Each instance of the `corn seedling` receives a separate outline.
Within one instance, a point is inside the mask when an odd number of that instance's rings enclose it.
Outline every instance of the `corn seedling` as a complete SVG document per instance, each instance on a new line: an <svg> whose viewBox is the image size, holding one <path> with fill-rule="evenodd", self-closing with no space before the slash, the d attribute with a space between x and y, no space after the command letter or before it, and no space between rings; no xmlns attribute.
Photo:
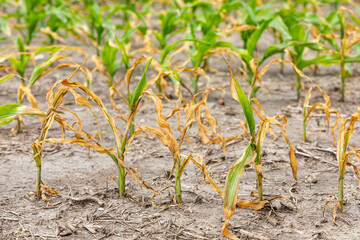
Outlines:
<svg viewBox="0 0 360 240"><path fill-rule="evenodd" d="M55 1L55 3L47 5L45 9L46 14L48 17L45 27L40 29L40 33L41 32L47 35L50 41L49 43L52 45L54 44L55 40L63 41L65 40L61 37L63 29L63 35L67 36L69 32L78 38L82 35L81 34L80 29L86 29L86 26L81 19L81 15L77 14L77 6L61 1Z"/></svg>
<svg viewBox="0 0 360 240"><path fill-rule="evenodd" d="M262 148L265 138L265 136L270 124L274 124L281 127L284 141L289 145L290 149L289 156L294 179L297 180L297 162L295 156L295 149L288 140L284 125L286 125L286 116L266 117L261 121L259 131L256 138L255 133L255 121L253 115L253 111L250 102L235 78L229 65L229 70L231 74L230 87L233 98L241 104L247 122L251 137L249 145L244 151L242 156L228 172L225 185L224 196L224 206L225 222L222 229L223 234L227 237L233 239L238 239L228 230L229 224L229 220L234 213L237 204L241 207L246 207L250 206L254 209L259 209L264 206L265 202L262 199L262 169L261 160ZM246 165L255 162L255 167L257 175L257 182L259 194L259 202L251 204L248 201L244 202L237 202L237 196L239 189L239 180L244 173ZM275 119L278 118L283 118L283 125Z"/></svg>
<svg viewBox="0 0 360 240"><path fill-rule="evenodd" d="M326 54L321 55L309 60L304 60L296 65L301 69L312 64L321 64L327 66L335 64L340 66L341 82L341 101L344 101L345 95L345 90L346 78L349 73L347 72L351 70L351 63L356 63L360 62L360 55L355 53L351 53L351 51L360 41L360 39L357 33L359 31L360 23L359 19L355 16L351 10L342 7L338 9L338 11L332 13L325 19L325 23L321 24L318 28L320 32L315 35L321 41L326 42L330 45L330 49L326 48ZM336 25L340 25L340 36L336 32L337 30ZM336 40L340 40L340 47ZM353 20L354 24L348 23ZM320 21L324 21L322 18Z"/></svg>
<svg viewBox="0 0 360 240"><path fill-rule="evenodd" d="M181 19L178 11L172 9L172 10L166 12L159 15L160 25L160 32L156 31L154 33L160 45L160 48L163 49L168 45L167 43L169 36L169 35L174 33L176 28L178 28Z"/></svg>
<svg viewBox="0 0 360 240"><path fill-rule="evenodd" d="M18 7L17 8L17 13L14 15L20 23L25 24L26 32L27 33L24 33L19 25L15 25L15 29L16 27L20 32L26 45L29 46L32 40L35 36L36 34L39 30L38 26L41 22L46 16L46 14L44 10L42 1L32 0L21 0Z"/></svg>
<svg viewBox="0 0 360 240"><path fill-rule="evenodd" d="M287 48L287 52L292 63L297 66L297 68L301 71L306 67L310 65L315 65L319 63L315 61L306 61L306 65L304 62L304 57L306 54L306 48L314 50L318 52L324 49L321 44L316 42L308 42L308 36L309 34L305 32L305 26L302 24L295 24L289 27L289 31L293 41L295 41ZM301 100L300 99L300 87L301 89L300 75L295 71L296 79L296 83L297 101Z"/></svg>
<svg viewBox="0 0 360 240"><path fill-rule="evenodd" d="M31 91L32 86L43 76L46 74L59 68L68 67L76 68L80 65L75 64L69 56L60 53L63 51L68 50L73 50L78 51L85 54L86 58L88 56L83 51L83 50L72 47L67 47L59 46L57 47L48 47L38 48L32 55L32 59L37 54L44 52L48 52L52 53L44 62L37 64L34 68L29 80L26 85L23 83L19 86L17 100L18 98L18 104L22 104L24 99L25 95L27 96L29 101L32 103L34 108L37 108L36 101L34 97L32 96ZM62 59L69 59L72 63L60 63L54 68L49 68L53 63ZM18 133L21 129L21 119L19 119L16 129ZM81 70L86 74L89 74L86 68L81 66Z"/></svg>
<svg viewBox="0 0 360 240"><path fill-rule="evenodd" d="M354 125L358 121L360 121L360 109L357 107L357 112L353 114L348 118L344 119L340 117L338 119L341 123L339 130L339 134L337 142L337 150L336 154L339 167L338 195L339 203L339 208L342 213L343 209L343 204L344 200L343 193L343 182L345 174L345 170L346 166L352 166L359 180L359 187L360 185L360 176L358 168L354 165L349 162L348 161L349 156L354 155L356 156L356 159L360 161L360 149L352 150L348 152L347 150L352 136L355 129Z"/></svg>
<svg viewBox="0 0 360 240"><path fill-rule="evenodd" d="M142 93L146 86L146 78L142 78L132 96L131 107L132 110L129 115L122 140L115 125L115 120L108 113L101 99L89 89L77 82L69 82L72 76L68 79L65 79L57 82L51 87L47 94L47 100L49 106L39 139L33 143L34 157L38 170L38 176L36 189L39 197L41 196L41 160L43 148L45 142L57 142L67 144L77 144L84 147L92 149L100 153L107 153L113 160L118 168L118 177L117 182L119 189L119 195L123 196L125 192L125 178L126 174L125 169L129 169L124 165L126 150L131 141L128 138L128 134L134 116L138 108ZM88 100L72 89L81 89L92 100L100 107L104 116L109 123L115 138L116 150L102 147L90 134L81 132L81 126L80 119L75 115L78 119L79 129L67 125L57 112L57 110L61 104L66 93L70 92L74 96L76 104L87 107L94 115L97 120ZM49 129L54 121L54 120L58 121L62 127L64 135L65 129L70 129L77 132L76 139L72 140L60 139L46 139ZM148 62L147 67L151 64L151 58ZM54 89L60 85L60 86L54 93ZM87 139L83 138L83 134ZM132 176L134 175L130 172Z"/></svg>
<svg viewBox="0 0 360 240"><path fill-rule="evenodd" d="M351 48L360 42L360 36L357 34L360 30L360 19L356 18L352 11L344 8L340 8L337 13L338 18L340 23L340 28L341 46L339 56L340 54L340 60L341 82L341 101L345 101L344 100L346 77L346 73L345 64L351 62L360 62L360 55L353 56L349 56ZM347 23L345 12L350 12L352 19L358 24L352 26Z"/></svg>
<svg viewBox="0 0 360 240"><path fill-rule="evenodd" d="M18 52L20 53L19 59L16 58L16 56L14 56L6 59L9 60L13 69L15 69L18 74L23 78L25 77L25 74L26 68L30 60L30 56L26 52L24 44L21 38L17 37L16 40L18 48ZM22 82L24 83L24 81L22 78Z"/></svg>
<svg viewBox="0 0 360 240"><path fill-rule="evenodd" d="M338 115L337 111L333 109L330 108L330 99L328 95L318 86L317 85L313 85L309 90L305 98L303 108L303 140L305 143L307 139L306 132L306 127L309 122L314 115L315 110L322 110L325 114L324 119L325 124L326 122L326 127L329 128L330 120L329 121L330 115L330 114L334 113ZM316 88L320 91L325 102L323 103L318 102L311 105L309 105L312 91L312 90Z"/></svg>
<svg viewBox="0 0 360 240"><path fill-rule="evenodd" d="M126 132L131 136L134 132L134 126L133 121L135 117L136 112L138 112L134 108L136 102L139 98L142 92L150 86L152 84L148 84L146 78L146 74L150 65L153 60L153 58L147 59L144 55L136 60L134 64L126 73L125 78L125 82L127 90L127 95L125 98L123 95L120 91L118 91L114 85L110 89L110 98L113 108L119 112L122 116L122 119L126 121L127 123L126 117L123 117L123 111L116 107L115 101L113 100L113 96L115 93L127 104L129 113L129 116L133 114L134 115L131 119L130 126L130 132ZM146 61L147 61L148 60L148 61L145 67L143 74L139 83L133 93L131 91L130 86L130 82L133 72L138 65Z"/></svg>
<svg viewBox="0 0 360 240"><path fill-rule="evenodd" d="M101 57L102 61L104 64L106 68L109 75L107 83L111 87L113 84L115 72L116 73L120 67L122 62L121 61L117 61L117 59L116 55L118 50L115 46L111 46L109 41L106 41L103 47Z"/></svg>
<svg viewBox="0 0 360 240"><path fill-rule="evenodd" d="M211 187L215 190L222 196L222 192L216 184L211 178L207 171L201 156L199 156L200 162L195 161L192 155L187 156L182 160L180 149L188 129L196 120L199 125L199 134L202 138L210 141L206 135L210 130L202 123L201 116L201 108L205 109L206 116L204 120L208 121L214 133L218 136L224 148L224 141L220 134L217 132L216 127L217 126L216 119L212 117L206 105L206 102L209 92L216 89L209 89L203 92L203 96L201 102L195 103L194 99L199 93L193 97L192 105L183 105L172 110L168 116L164 117L163 112L163 106L161 100L150 90L143 92L154 102L157 118L157 122L160 128L155 128L144 126L137 128L134 135L136 135L143 131L150 132L160 139L163 145L167 147L170 151L173 159L173 166L171 175L174 174L175 178L175 194L174 198L177 205L182 203L181 183L181 177L186 165L191 161L200 168L203 173L205 178L210 182ZM176 141L169 123L166 121L176 113L185 108L186 117L179 142ZM218 142L216 139L212 141Z"/></svg>
<svg viewBox="0 0 360 240"><path fill-rule="evenodd" d="M84 17L89 23L90 32L89 35L90 38L93 42L97 49L97 54L99 57L101 52L100 47L104 39L108 36L112 39L115 31L117 27L110 18L120 11L125 12L130 12L134 14L141 20L145 23L145 22L141 14L134 9L130 7L118 4L114 4L109 6L105 6L101 7L96 1L92 1L92 3L86 6L89 16Z"/></svg>

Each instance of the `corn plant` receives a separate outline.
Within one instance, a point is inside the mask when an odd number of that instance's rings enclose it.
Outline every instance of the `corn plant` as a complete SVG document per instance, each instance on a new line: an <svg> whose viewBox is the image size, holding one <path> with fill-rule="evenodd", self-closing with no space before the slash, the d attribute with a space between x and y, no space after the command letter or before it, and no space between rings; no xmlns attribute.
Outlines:
<svg viewBox="0 0 360 240"><path fill-rule="evenodd" d="M120 67L122 62L121 61L117 61L117 57L116 54L118 50L116 47L112 46L111 46L109 41L106 41L103 47L102 51L101 58L106 68L109 75L109 78L107 82L109 86L112 86L113 84L115 72L116 73Z"/></svg>
<svg viewBox="0 0 360 240"><path fill-rule="evenodd" d="M337 13L338 18L340 23L340 28L341 46L339 54L340 56L340 60L341 82L341 101L344 101L345 95L346 73L345 64L352 62L360 62L360 55L353 56L349 56L351 48L360 42L360 37L353 32L353 28L355 27L355 32L360 30L360 20L353 15L352 11L348 10L344 8L340 8ZM351 19L358 25L350 26L347 21L345 12L347 11L351 13ZM351 38L352 35L352 40Z"/></svg>
<svg viewBox="0 0 360 240"><path fill-rule="evenodd" d="M140 21L145 22L141 14L134 9L130 7L117 4L106 6L101 7L99 4L92 0L92 3L86 6L89 16L84 17L88 21L90 30L89 37L93 40L95 45L97 49L97 54L99 57L101 52L100 47L105 37L109 36L110 38L114 38L113 34L114 34L115 30L120 27L115 25L111 19L111 17L115 15L118 11L134 13Z"/></svg>
<svg viewBox="0 0 360 240"><path fill-rule="evenodd" d="M259 66L267 59L275 54L279 53L283 54L285 49L291 42L291 38L286 28L280 13L273 12L273 8L268 5L261 7L257 7L257 1L251 1L249 4L235 1L233 4L236 8L240 8L244 11L244 16L242 16L242 21L244 21L246 25L235 25L234 30L240 33L244 43L243 49L239 50L240 55L243 62L244 68L248 69L245 76L249 84L253 86L254 79L254 75L250 65L251 60L257 57ZM257 56L256 49L259 41L264 32L264 31L271 27L275 31L280 32L282 37L280 42L272 45L266 48L262 55ZM255 86L252 90L251 97L254 97L259 88Z"/></svg>
<svg viewBox="0 0 360 240"><path fill-rule="evenodd" d="M39 139L33 143L34 157L38 171L37 183L36 188L38 197L41 197L42 193L41 170L41 162L42 154L45 142L72 144L76 144L88 148L90 148L100 153L105 153L109 155L117 166L118 168L118 176L117 180L119 196L123 196L125 192L125 182L126 170L134 177L125 164L125 153L127 148L130 143L128 136L131 124L139 105L141 95L146 85L146 77L141 79L132 96L131 107L132 110L127 118L127 122L124 134L121 140L114 118L109 115L101 99L93 92L84 86L77 82L69 82L71 78L76 72L68 79L60 80L53 85L47 93L48 109L45 120L44 120L41 133ZM76 104L89 108L97 120L88 100L72 89L79 89L86 93L88 97L96 103L100 107L105 118L108 121L113 133L115 140L116 150L102 147L89 133L81 132L81 123L79 119L79 130L65 123L65 122L58 113L58 109L62 102L65 95L69 92L74 96ZM47 139L48 130L52 125L55 120L61 124L64 133L65 129L70 129L76 132L76 139L71 140L63 139ZM151 59L147 63L147 69L151 62ZM58 86L60 87L54 92L54 89ZM87 138L82 137L83 135Z"/></svg>
<svg viewBox="0 0 360 240"><path fill-rule="evenodd" d="M48 73L60 68L67 67L73 68L77 68L79 65L73 62L73 60L68 56L60 53L69 50L76 51L82 53L87 59L87 54L80 48L74 47L52 46L50 47L43 47L35 48L35 51L31 52L10 53L0 57L0 63L8 60L11 64L14 69L19 73L18 78L20 78L22 82L18 89L17 100L18 104L22 105L25 95L31 104L32 102L33 108L37 108L36 100L32 94L31 90L34 84L43 76ZM30 77L25 84L25 80L26 80L23 76L25 73L26 66L30 60L31 59L35 66ZM44 61L35 65L35 56L39 54L45 52L49 52L51 55ZM49 68L53 64L61 59L67 59L72 63L60 63L53 68ZM18 118L18 123L15 129L17 132L21 132L21 114ZM88 77L90 73L85 67L81 66L81 69ZM24 47L20 38L18 38L19 46ZM17 55L20 55L20 59L16 59Z"/></svg>
<svg viewBox="0 0 360 240"><path fill-rule="evenodd" d="M171 9L167 11L166 10L166 14L161 14L159 15L160 25L160 31L155 31L154 33L160 45L160 48L163 49L168 45L167 43L169 36L169 35L174 33L176 28L178 28L179 24L180 22L181 24L181 19L179 14L178 11L174 10L175 9Z"/></svg>
<svg viewBox="0 0 360 240"><path fill-rule="evenodd" d="M291 37L294 42L287 48L287 52L291 60L299 69L301 71L306 67L313 64L317 64L316 59L312 61L306 61L306 65L304 62L305 57L307 53L306 52L307 48L320 52L318 51L325 50L320 43L314 42L309 42L308 39L309 33L305 31L306 26L302 24L292 24L288 26ZM297 101L301 100L300 99L300 87L301 89L300 75L295 71L296 79L296 83Z"/></svg>
<svg viewBox="0 0 360 240"><path fill-rule="evenodd" d="M43 0L39 1L35 0L21 0L20 6L17 10L15 17L17 17L18 21L24 24L26 29L26 33L23 32L21 28L16 25L15 28L17 28L20 32L26 45L30 45L32 39L37 35L35 34L39 31L38 26L41 22L46 16L45 10L44 10L43 6L47 1L48 0Z"/></svg>
<svg viewBox="0 0 360 240"><path fill-rule="evenodd" d="M86 29L86 26L81 19L81 15L77 13L77 6L72 6L68 3L61 1L57 0L45 7L45 11L48 18L46 24L43 29L39 30L44 33L48 36L50 41L49 43L53 44L56 39L64 41L60 36L65 34L65 37L70 33L79 38L81 35L80 29Z"/></svg>
<svg viewBox="0 0 360 240"><path fill-rule="evenodd" d="M163 112L163 106L161 100L150 89L144 92L154 103L156 112L157 122L160 128L154 128L146 126L138 127L135 132L134 136L143 131L150 132L160 139L163 145L169 149L171 153L173 161L173 167L171 173L175 178L175 186L174 184L175 192L174 201L178 204L182 204L181 177L183 172L187 164L191 161L201 170L205 177L209 182L212 188L222 196L222 192L216 184L211 178L201 157L200 158L200 162L196 161L192 155L187 156L183 159L180 150L187 131L191 127L196 120L199 124L199 132L202 137L206 137L205 132L209 132L209 129L201 122L201 109L204 108L206 115L206 119L216 135L220 136L224 148L224 142L220 134L216 130L216 120L211 115L206 105L207 96L212 89L205 90L201 102L195 103L194 99L198 94L193 97L193 104L187 106L183 105L172 110L172 111L168 116L164 117ZM179 142L175 138L172 130L167 120L177 112L185 108L186 115L185 121Z"/></svg>
<svg viewBox="0 0 360 240"><path fill-rule="evenodd" d="M125 70L125 74L129 68L129 51L131 46L130 42L131 36L135 33L136 29L141 31L143 29L139 26L140 27L127 29L120 39L115 35L115 41L116 45L109 40L105 42L102 52L101 57L102 61L106 68L108 75L108 79L107 84L108 82L109 87L113 86L114 81L114 77L116 73L120 68L123 63ZM116 55L119 49L122 55L120 60L118 60Z"/></svg>
<svg viewBox="0 0 360 240"><path fill-rule="evenodd" d="M354 165L349 162L348 161L349 156L354 155L356 156L356 159L360 161L360 149L352 150L348 152L347 150L352 136L355 129L354 126L357 121L360 121L360 109L357 107L357 112L353 114L348 118L344 119L339 116L338 119L341 124L339 129L339 133L337 143L337 150L336 155L339 168L338 194L339 208L342 213L343 209L343 204L344 198L343 187L343 183L345 175L346 166L352 166L359 180L359 187L360 185L360 176L358 168Z"/></svg>
<svg viewBox="0 0 360 240"><path fill-rule="evenodd" d="M253 111L250 102L232 73L230 66L228 67L231 74L230 87L233 98L241 104L249 129L251 138L248 146L244 151L242 156L229 171L227 175L223 197L224 203L225 222L222 228L222 233L227 237L233 239L238 239L228 230L229 224L229 220L234 213L236 205L243 207L251 207L255 209L261 209L268 200L263 200L262 193L262 180L263 178L261 160L262 148L265 138L266 133L271 123L280 126L283 136L283 140L289 145L290 149L289 156L294 179L297 180L297 162L295 156L295 149L291 144L287 137L286 131L284 125L286 125L286 116L266 117L261 121L258 134L255 137L255 121L253 115ZM239 180L244 173L246 165L254 162L257 176L257 181L259 202L250 204L248 201L242 202L236 202L239 189ZM283 125L275 119L280 117L283 121Z"/></svg>
<svg viewBox="0 0 360 240"><path fill-rule="evenodd" d="M321 41L330 45L330 46L325 49L325 54L322 54L312 59L304 60L298 64L298 68L301 69L312 64L321 64L327 66L335 64L340 66L341 82L341 101L345 101L345 90L346 78L350 69L351 71L351 63L356 63L360 62L360 56L357 52L351 53L351 50L360 42L360 38L355 33L360 28L360 20L353 14L351 10L342 7L338 9L338 11L330 14L325 19L321 19L322 24L317 23L315 26L317 26L319 30L316 37ZM338 24L340 27L340 35L336 33ZM355 24L349 24L350 18ZM340 45L338 44L337 39L340 39ZM315 21L319 23L319 20Z"/></svg>
<svg viewBox="0 0 360 240"><path fill-rule="evenodd" d="M15 41L16 41L18 48L19 56L20 54L19 59L15 56L7 58L10 62L13 69L15 69L18 74L23 78L25 77L25 72L28 64L30 60L30 56L26 53L27 51L21 38L19 37L17 37ZM21 79L23 83L25 82L23 81L25 80Z"/></svg>
<svg viewBox="0 0 360 240"><path fill-rule="evenodd" d="M306 131L306 127L309 122L314 115L313 112L316 110L320 110L324 111L325 114L324 121L326 124L327 128L329 128L330 120L329 121L330 115L330 114L334 113L337 114L336 110L330 108L330 104L331 105L329 96L318 86L317 85L313 85L309 90L305 98L303 106L303 141L306 142L307 138ZM311 105L309 105L312 91L313 89L317 89L320 91L325 102L323 103L318 102Z"/></svg>

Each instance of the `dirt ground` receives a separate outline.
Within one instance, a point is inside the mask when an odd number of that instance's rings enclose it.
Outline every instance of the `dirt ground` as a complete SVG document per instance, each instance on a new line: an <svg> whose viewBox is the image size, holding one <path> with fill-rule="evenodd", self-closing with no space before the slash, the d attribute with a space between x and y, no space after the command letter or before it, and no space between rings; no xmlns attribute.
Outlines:
<svg viewBox="0 0 360 240"><path fill-rule="evenodd" d="M149 190L141 190L135 181L128 175L126 187L128 195L122 199L118 197L116 185L108 176L117 176L117 168L110 158L77 146L46 143L43 158L42 179L46 185L59 191L59 196L49 198L49 202L40 201L32 194L35 190L36 170L31 144L40 134L41 124L36 117L23 117L28 130L13 136L11 130L15 123L0 127L0 239L226 239L220 231L224 220L222 198L205 183L201 171L190 162L182 176L183 205L162 209L152 207L151 199L154 193ZM265 87L257 93L267 116L282 114L288 117L288 137L297 150L299 188L292 177L287 145L282 141L280 129L273 128L280 139L273 141L269 135L263 148L264 192L266 199L281 195L291 198L298 205L299 213L288 201L276 200L272 202L273 210L268 206L261 210L237 209L230 221L230 230L242 239L360 239L360 205L359 184L352 169L347 168L344 188L345 196L344 213L337 213L337 226L332 221L333 203L329 204L327 211L322 211L327 200L337 200L337 181L338 177L336 157L331 135L326 133L315 118L309 123L308 132L320 135L323 139L310 135L307 143L302 142L302 104L296 101L295 78L291 69L285 68L284 74L280 74L278 65L274 65L262 80ZM126 164L130 167L137 168L146 182L158 191L165 186L173 164L170 153L158 139L151 140L143 134L135 138L126 156ZM217 55L211 58L210 65L217 68L218 72L210 73L210 87L224 87L226 91L223 105L218 104L220 92L211 93L207 103L212 114L217 120L223 136L228 137L243 133L239 120L244 118L239 104L232 99L229 88L230 75L221 57ZM223 189L227 172L241 155L247 144L246 138L226 143L226 157L220 145L202 144L195 124L188 133L191 143L185 141L181 151L185 154L203 154L208 171L217 184ZM331 98L333 107L346 117L350 116L360 104L360 78L358 72L346 82L353 96L347 95L345 104L340 102L340 76L337 67L321 68L317 76L311 76L314 83L319 84ZM41 110L46 111L47 107L45 98L46 92L55 81L71 75L72 69L63 69L49 74L34 86L33 93L37 99ZM254 167L250 165L241 179L238 200L257 200L249 194L256 189L256 176ZM88 110L75 104L71 96L64 101L64 107L77 112L82 120L84 129L93 134L97 131L96 121ZM94 78L93 91L100 96L112 116L117 116L111 106L105 77L98 74ZM10 80L0 85L0 104L15 103L19 80ZM149 100L136 117L137 125L157 127L153 103ZM100 143L108 147L114 147L114 138L98 107L92 106L99 119L101 130L105 132ZM154 202L160 206L171 205L174 190L170 187ZM49 137L60 137L60 127L55 123L49 133ZM357 127L350 145L359 147L360 131ZM174 99L170 104L164 103L165 115L176 105ZM322 101L319 93L313 93L313 101ZM78 73L73 80L84 81L82 74ZM204 89L206 81L201 77L199 89ZM171 122L173 131L177 133L175 117ZM125 106L117 98L118 107L126 110ZM137 69L134 80L138 81L141 72ZM123 130L123 123L118 119L118 127ZM306 88L311 86L311 82L305 81ZM152 69L147 76L156 74ZM245 91L248 85L242 81ZM302 90L303 97L308 90ZM123 71L118 74L122 78Z"/></svg>

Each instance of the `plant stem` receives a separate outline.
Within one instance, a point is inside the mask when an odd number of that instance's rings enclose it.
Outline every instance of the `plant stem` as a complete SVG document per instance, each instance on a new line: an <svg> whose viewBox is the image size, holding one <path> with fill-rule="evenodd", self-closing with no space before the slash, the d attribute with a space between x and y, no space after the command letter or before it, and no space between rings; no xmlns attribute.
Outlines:
<svg viewBox="0 0 360 240"><path fill-rule="evenodd" d="M37 174L36 189L36 193L38 198L41 198L40 186L41 184L41 165L37 166Z"/></svg>
<svg viewBox="0 0 360 240"><path fill-rule="evenodd" d="M341 65L341 101L344 102L344 93L345 89L346 77L345 64L342 60Z"/></svg>
<svg viewBox="0 0 360 240"><path fill-rule="evenodd" d="M198 75L196 75L192 81L192 82L194 93L195 95L198 91L198 81L200 76Z"/></svg>
<svg viewBox="0 0 360 240"><path fill-rule="evenodd" d="M280 73L283 74L284 74L284 66L283 62L280 62ZM281 59L284 60L285 56L285 54L282 50L281 55Z"/></svg>
<svg viewBox="0 0 360 240"><path fill-rule="evenodd" d="M258 174L258 171L257 173L257 183L258 193L258 197L259 201L262 201L263 199L263 195L262 180L262 174Z"/></svg>
<svg viewBox="0 0 360 240"><path fill-rule="evenodd" d="M343 176L339 178L338 194L339 200L339 208L342 213L343 211Z"/></svg>
<svg viewBox="0 0 360 240"><path fill-rule="evenodd" d="M301 100L300 99L300 90L301 86L300 79L300 75L296 73L296 83L297 97L297 101Z"/></svg>
<svg viewBox="0 0 360 240"><path fill-rule="evenodd" d="M125 169L122 167L118 166L118 186L119 196L122 197L124 195L125 191ZM123 161L123 159L120 160Z"/></svg>
<svg viewBox="0 0 360 240"><path fill-rule="evenodd" d="M175 165L175 186L176 202L177 204L181 204L182 203L181 188L181 178L180 169L181 165L180 158L178 156L174 156L176 162Z"/></svg>
<svg viewBox="0 0 360 240"><path fill-rule="evenodd" d="M34 159L36 163L37 171L36 189L36 194L38 198L41 198L40 188L41 180L41 155L36 144L37 143L33 143L32 145L33 149Z"/></svg>
<svg viewBox="0 0 360 240"><path fill-rule="evenodd" d="M131 124L130 127L130 136L132 136L133 135L135 131L134 126L134 124Z"/></svg>
<svg viewBox="0 0 360 240"><path fill-rule="evenodd" d="M304 117L303 126L303 140L305 143L307 139L306 138L306 120Z"/></svg>

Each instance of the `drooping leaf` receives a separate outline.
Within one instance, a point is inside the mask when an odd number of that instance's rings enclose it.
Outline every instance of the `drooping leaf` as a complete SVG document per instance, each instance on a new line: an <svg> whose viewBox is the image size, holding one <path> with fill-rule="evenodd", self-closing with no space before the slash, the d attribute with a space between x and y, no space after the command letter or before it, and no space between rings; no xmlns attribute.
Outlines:
<svg viewBox="0 0 360 240"><path fill-rule="evenodd" d="M45 113L37 109L23 105L19 104L7 104L5 105L0 105L0 126L6 125L16 118L17 116L22 115L30 115L45 116Z"/></svg>

